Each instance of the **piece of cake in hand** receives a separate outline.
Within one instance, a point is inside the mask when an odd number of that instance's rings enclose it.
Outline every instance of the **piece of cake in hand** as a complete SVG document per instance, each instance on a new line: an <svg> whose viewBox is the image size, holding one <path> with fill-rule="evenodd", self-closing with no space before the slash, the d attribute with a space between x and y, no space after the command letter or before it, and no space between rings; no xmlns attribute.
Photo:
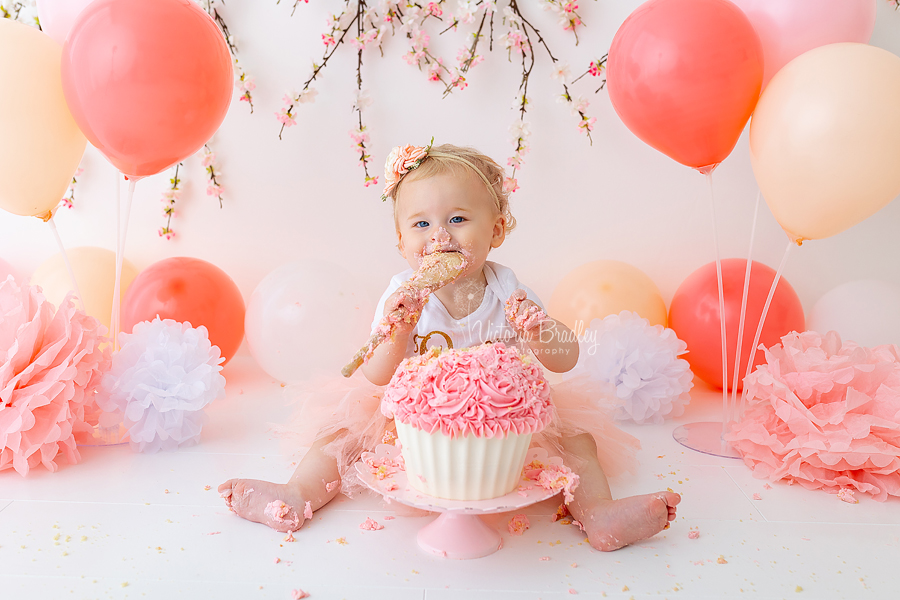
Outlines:
<svg viewBox="0 0 900 600"><path fill-rule="evenodd" d="M521 478L526 454L533 434L543 430L551 420L550 388L539 364L500 342L459 350L436 351L404 360L393 376L382 399L381 410L385 416L394 418L410 485L421 492L436 497L455 500L482 500L502 496L515 489Z"/></svg>

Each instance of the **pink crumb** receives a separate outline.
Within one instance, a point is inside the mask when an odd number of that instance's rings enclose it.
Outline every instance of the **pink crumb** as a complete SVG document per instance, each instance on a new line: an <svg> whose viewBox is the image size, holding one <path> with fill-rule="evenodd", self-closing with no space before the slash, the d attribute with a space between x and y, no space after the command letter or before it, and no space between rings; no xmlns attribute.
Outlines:
<svg viewBox="0 0 900 600"><path fill-rule="evenodd" d="M573 595L577 595L578 593L574 588L570 588L568 591L568 593Z"/></svg>
<svg viewBox="0 0 900 600"><path fill-rule="evenodd" d="M771 490L772 488L772 486L767 483L763 486L765 490Z"/></svg>
<svg viewBox="0 0 900 600"><path fill-rule="evenodd" d="M570 566L573 568L576 568L578 566L577 563L573 562Z"/></svg>
<svg viewBox="0 0 900 600"><path fill-rule="evenodd" d="M688 533L688 538L691 539L698 539L700 534L699 535L699 530L695 529L691 529Z"/></svg>
<svg viewBox="0 0 900 600"><path fill-rule="evenodd" d="M550 561L550 557L548 556L544 556L539 558L540 561Z"/></svg>
<svg viewBox="0 0 900 600"><path fill-rule="evenodd" d="M511 535L521 536L526 530L530 528L530 523L525 514L517 514L508 521L508 530Z"/></svg>
<svg viewBox="0 0 900 600"><path fill-rule="evenodd" d="M858 500L854 497L854 490L850 488L841 488L837 494L837 497L841 500L845 502L854 504L858 504Z"/></svg>
<svg viewBox="0 0 900 600"><path fill-rule="evenodd" d="M753 499L756 500L760 500L762 499L759 493L754 493L753 495Z"/></svg>
<svg viewBox="0 0 900 600"><path fill-rule="evenodd" d="M375 531L379 530L384 529L384 526L378 523L371 518L367 517L365 521L359 526L361 530Z"/></svg>
<svg viewBox="0 0 900 600"><path fill-rule="evenodd" d="M310 594L301 589L294 589L291 593L292 600L299 600L310 597Z"/></svg>
<svg viewBox="0 0 900 600"><path fill-rule="evenodd" d="M329 492L333 491L340 483L340 480L336 480L331 482L325 483L326 491Z"/></svg>
<svg viewBox="0 0 900 600"><path fill-rule="evenodd" d="M311 519L313 516L313 512L311 508L311 503L310 501L306 501L303 515L306 520Z"/></svg>
<svg viewBox="0 0 900 600"><path fill-rule="evenodd" d="M277 557L274 559L274 563L277 564L281 562L281 559Z"/></svg>
<svg viewBox="0 0 900 600"><path fill-rule="evenodd" d="M293 531L289 531L285 537L284 536L283 541L288 542L293 542L296 540L293 536Z"/></svg>
<svg viewBox="0 0 900 600"><path fill-rule="evenodd" d="M384 517L384 520L394 520L396 517L388 515Z"/></svg>

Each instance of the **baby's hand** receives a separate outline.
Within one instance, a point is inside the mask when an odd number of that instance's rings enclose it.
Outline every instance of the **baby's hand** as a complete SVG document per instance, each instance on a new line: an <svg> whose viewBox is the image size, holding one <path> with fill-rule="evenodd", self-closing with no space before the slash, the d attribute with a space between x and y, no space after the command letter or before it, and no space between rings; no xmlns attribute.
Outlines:
<svg viewBox="0 0 900 600"><path fill-rule="evenodd" d="M406 330L411 331L415 325L427 300L427 296L423 297L417 291L404 286L402 286L388 297L385 302L384 309L384 315L390 322L394 326L401 330Z"/></svg>
<svg viewBox="0 0 900 600"><path fill-rule="evenodd" d="M541 307L534 302L528 299L525 291L519 288L510 296L505 305L505 312L507 319L517 332L526 336L530 337L539 333L541 324L549 319Z"/></svg>

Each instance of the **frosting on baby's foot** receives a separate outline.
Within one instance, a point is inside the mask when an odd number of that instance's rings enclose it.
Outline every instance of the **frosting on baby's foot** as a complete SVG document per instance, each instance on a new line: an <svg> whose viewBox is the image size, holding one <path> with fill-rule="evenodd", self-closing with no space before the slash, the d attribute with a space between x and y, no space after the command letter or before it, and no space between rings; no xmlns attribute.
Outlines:
<svg viewBox="0 0 900 600"><path fill-rule="evenodd" d="M615 550L650 537L669 527L669 522L675 519L676 507L682 498L674 492L659 492L652 494L634 496L616 500L590 500L582 498L577 502L570 504L569 508L579 525L587 535L591 545L598 550L607 551Z"/></svg>
<svg viewBox="0 0 900 600"><path fill-rule="evenodd" d="M220 485L218 491L231 511L245 519L264 524L278 531L289 532L298 530L307 518L306 511L311 516L311 507L291 486L256 480L232 479ZM294 508L306 505L307 510L301 512Z"/></svg>

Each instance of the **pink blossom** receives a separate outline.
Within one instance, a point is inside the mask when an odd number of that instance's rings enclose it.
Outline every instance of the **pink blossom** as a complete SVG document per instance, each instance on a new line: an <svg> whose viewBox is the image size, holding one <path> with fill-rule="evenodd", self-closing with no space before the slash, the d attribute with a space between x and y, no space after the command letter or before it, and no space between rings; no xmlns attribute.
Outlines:
<svg viewBox="0 0 900 600"><path fill-rule="evenodd" d="M323 42L326 47L330 47L332 45L336 44L336 41L333 35L329 33L330 34L323 34L321 35L322 39Z"/></svg>
<svg viewBox="0 0 900 600"><path fill-rule="evenodd" d="M158 233L160 237L164 237L168 240L170 240L174 237L175 233L170 229L166 227L160 227Z"/></svg>
<svg viewBox="0 0 900 600"><path fill-rule="evenodd" d="M511 193L517 191L519 188L519 186L516 179L512 178L505 178L503 185L503 189L506 191Z"/></svg>
<svg viewBox="0 0 900 600"><path fill-rule="evenodd" d="M215 153L211 152L206 152L203 156L201 162L202 166L207 167L214 163L216 157Z"/></svg>
<svg viewBox="0 0 900 600"><path fill-rule="evenodd" d="M292 115L284 109L282 110L285 112L275 113L277 120L281 123L286 127L290 127L296 125L296 121L294 120Z"/></svg>
<svg viewBox="0 0 900 600"><path fill-rule="evenodd" d="M427 75L429 81L440 81L441 79L440 70L440 66L434 63L429 69Z"/></svg>
<svg viewBox="0 0 900 600"><path fill-rule="evenodd" d="M430 14L434 16L439 17L443 15L443 11L439 4L430 1L426 7L426 11Z"/></svg>
<svg viewBox="0 0 900 600"><path fill-rule="evenodd" d="M605 67L605 66L599 59L592 62L588 70L592 76L597 76L601 75L601 74Z"/></svg>
<svg viewBox="0 0 900 600"><path fill-rule="evenodd" d="M206 194L209 196L215 196L219 197L223 195L224 191L222 186L214 183L210 183L206 189Z"/></svg>
<svg viewBox="0 0 900 600"><path fill-rule="evenodd" d="M371 185L377 185L378 183L378 176L374 176L374 177L367 176L365 180L365 187L369 187Z"/></svg>
<svg viewBox="0 0 900 600"><path fill-rule="evenodd" d="M310 597L310 594L301 589L295 589L291 591L291 596L292 600L301 600Z"/></svg>

